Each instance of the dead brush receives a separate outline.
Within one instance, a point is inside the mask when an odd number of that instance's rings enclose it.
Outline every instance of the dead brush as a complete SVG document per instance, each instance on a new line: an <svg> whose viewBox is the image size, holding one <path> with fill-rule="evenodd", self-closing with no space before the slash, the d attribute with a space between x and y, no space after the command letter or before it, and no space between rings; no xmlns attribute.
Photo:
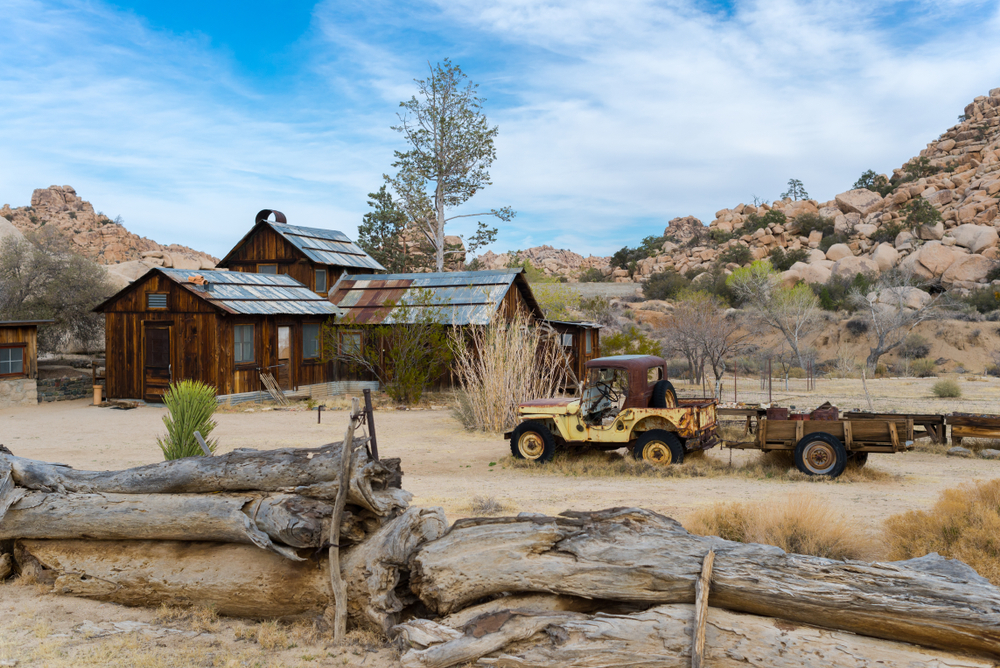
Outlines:
<svg viewBox="0 0 1000 668"><path fill-rule="evenodd" d="M879 551L876 541L840 514L824 500L810 494L793 494L781 499L769 499L753 502L738 502L718 503L695 512L685 524L689 531L701 535L713 535L737 542L775 545L790 553L811 555L834 559L872 559L878 556Z"/></svg>
<svg viewBox="0 0 1000 668"><path fill-rule="evenodd" d="M492 496L475 495L470 504L470 511L473 516L496 516L508 510L508 506L504 503Z"/></svg>
<svg viewBox="0 0 1000 668"><path fill-rule="evenodd" d="M970 483L957 488L943 490L930 511L912 511L891 516L885 523L889 559L904 560L936 552L945 557L961 560L995 585L1000 587L1000 550L997 545L997 538L1000 534L1000 478L989 481Z"/></svg>

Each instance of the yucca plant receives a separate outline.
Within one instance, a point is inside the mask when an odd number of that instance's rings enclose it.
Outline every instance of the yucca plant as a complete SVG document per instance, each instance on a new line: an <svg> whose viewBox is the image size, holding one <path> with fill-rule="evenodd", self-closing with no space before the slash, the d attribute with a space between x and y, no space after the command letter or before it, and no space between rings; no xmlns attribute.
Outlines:
<svg viewBox="0 0 1000 668"><path fill-rule="evenodd" d="M157 439L166 461L204 454L194 435L197 430L205 439L210 451L214 452L217 446L217 441L209 440L208 436L217 424L211 418L217 406L214 388L200 381L184 380L171 385L164 397L164 402L170 412L162 418L167 430L166 437Z"/></svg>

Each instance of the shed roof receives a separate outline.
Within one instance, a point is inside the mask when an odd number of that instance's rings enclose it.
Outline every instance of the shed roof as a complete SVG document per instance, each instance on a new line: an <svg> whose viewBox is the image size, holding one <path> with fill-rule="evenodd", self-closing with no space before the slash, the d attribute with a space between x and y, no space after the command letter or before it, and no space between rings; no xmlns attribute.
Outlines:
<svg viewBox="0 0 1000 668"><path fill-rule="evenodd" d="M545 322L550 324L570 326L585 329L600 329L604 327L602 324L586 321L568 321L562 320L546 319Z"/></svg>
<svg viewBox="0 0 1000 668"><path fill-rule="evenodd" d="M190 270L157 267L146 273L159 272L190 292L196 295L226 313L250 315L341 315L340 309L290 276L283 274L262 274L241 272ZM104 306L131 289L130 285L94 309L102 311ZM190 280L198 275L206 281L203 285Z"/></svg>
<svg viewBox="0 0 1000 668"><path fill-rule="evenodd" d="M44 324L49 324L55 322L54 320L49 319L45 320L31 320L9 321L0 321L0 328L15 328L32 326L36 326Z"/></svg>
<svg viewBox="0 0 1000 668"><path fill-rule="evenodd" d="M433 310L435 319L442 324L457 325L487 325L509 290L514 287L519 290L535 316L541 320L543 315L520 268L484 271L371 275L343 275L330 291L330 300L336 303L343 312L345 320L359 324L405 324L419 320L419 313L427 309ZM401 310L398 305L407 305L407 310Z"/></svg>
<svg viewBox="0 0 1000 668"><path fill-rule="evenodd" d="M310 260L317 263L354 268L364 268L385 272L385 268L354 243L343 232L327 229L303 227L262 220L220 261L219 266L226 266L231 255L238 249L256 232L259 226L267 226L290 243Z"/></svg>

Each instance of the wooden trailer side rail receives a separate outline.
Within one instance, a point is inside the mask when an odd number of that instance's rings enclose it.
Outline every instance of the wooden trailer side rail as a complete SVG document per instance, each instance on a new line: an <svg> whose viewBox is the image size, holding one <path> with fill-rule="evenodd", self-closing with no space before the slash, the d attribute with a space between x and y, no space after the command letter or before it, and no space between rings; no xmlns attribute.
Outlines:
<svg viewBox="0 0 1000 668"><path fill-rule="evenodd" d="M951 426L951 435L952 445L960 446L963 438L976 438L995 439L1000 438L1000 416L961 414L957 413L947 416L947 424Z"/></svg>
<svg viewBox="0 0 1000 668"><path fill-rule="evenodd" d="M909 449L912 445L914 428L912 419L866 420L770 420L761 418L759 424L756 441L727 445L737 449L784 450L794 450L800 440L807 435L820 432L827 433L839 439L850 452L894 453Z"/></svg>
<svg viewBox="0 0 1000 668"><path fill-rule="evenodd" d="M942 444L946 442L946 416L937 414L910 414L888 413L873 413L858 411L850 411L843 414L843 418L851 420L891 420L910 419L914 424L914 438L929 437L936 443Z"/></svg>

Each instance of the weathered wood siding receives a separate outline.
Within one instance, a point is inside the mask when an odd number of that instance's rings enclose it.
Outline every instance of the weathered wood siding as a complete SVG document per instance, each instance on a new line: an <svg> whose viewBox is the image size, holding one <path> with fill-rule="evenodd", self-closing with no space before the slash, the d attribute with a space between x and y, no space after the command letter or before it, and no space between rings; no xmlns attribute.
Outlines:
<svg viewBox="0 0 1000 668"><path fill-rule="evenodd" d="M37 324L28 326L0 326L0 344L24 344L24 354L23 358L24 370L24 377L31 379L37 378L37 357L38 353L37 334Z"/></svg>

